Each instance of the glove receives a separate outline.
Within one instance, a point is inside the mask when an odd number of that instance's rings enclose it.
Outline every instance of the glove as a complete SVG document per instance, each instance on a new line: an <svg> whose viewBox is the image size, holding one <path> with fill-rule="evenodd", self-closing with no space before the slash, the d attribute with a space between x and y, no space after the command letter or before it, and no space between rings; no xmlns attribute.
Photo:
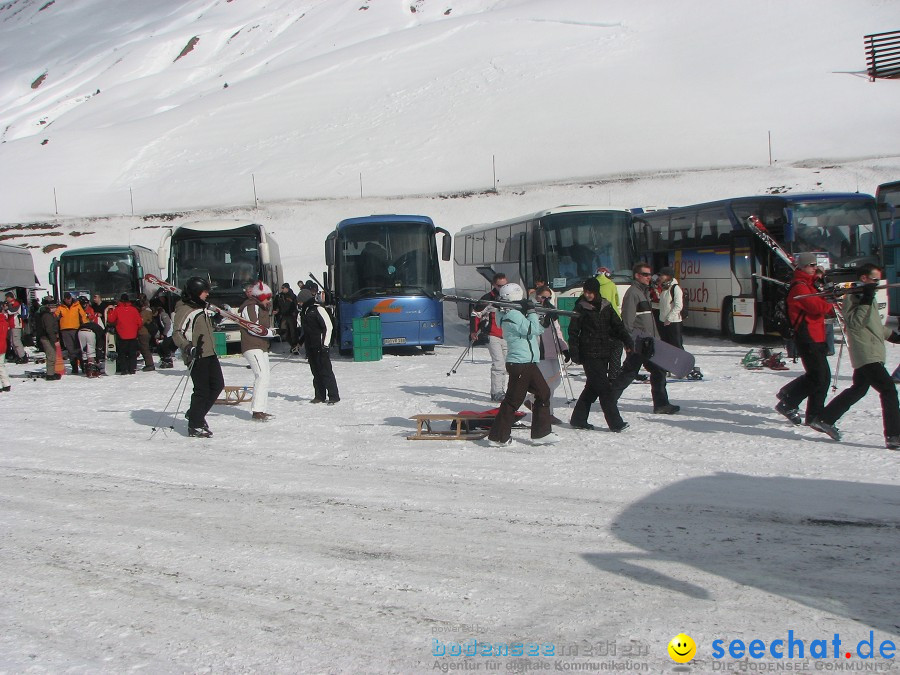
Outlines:
<svg viewBox="0 0 900 675"><path fill-rule="evenodd" d="M529 314L534 312L536 305L532 300L528 299L524 299L520 301L521 308L522 314Z"/></svg>
<svg viewBox="0 0 900 675"><path fill-rule="evenodd" d="M570 348L563 353L565 354L572 363L577 364L581 364L580 355L578 349L570 345Z"/></svg>
<svg viewBox="0 0 900 675"><path fill-rule="evenodd" d="M114 325L111 324L106 326L106 333L110 334L114 334L115 333L115 329Z"/></svg>
<svg viewBox="0 0 900 675"><path fill-rule="evenodd" d="M190 363L194 360L200 356L200 350L196 345L192 345L182 352L186 363Z"/></svg>
<svg viewBox="0 0 900 675"><path fill-rule="evenodd" d="M895 329L887 339L887 341L896 344L900 343L900 333L898 333Z"/></svg>
<svg viewBox="0 0 900 675"><path fill-rule="evenodd" d="M860 295L860 305L872 305L874 301L877 284L873 284L865 284L864 289Z"/></svg>
<svg viewBox="0 0 900 675"><path fill-rule="evenodd" d="M562 351L562 352L564 359L564 363L568 363L572 361L572 356L571 358L570 350L567 349Z"/></svg>
<svg viewBox="0 0 900 675"><path fill-rule="evenodd" d="M217 312L211 318L212 324L216 326L217 326L222 323L224 319L223 315Z"/></svg>

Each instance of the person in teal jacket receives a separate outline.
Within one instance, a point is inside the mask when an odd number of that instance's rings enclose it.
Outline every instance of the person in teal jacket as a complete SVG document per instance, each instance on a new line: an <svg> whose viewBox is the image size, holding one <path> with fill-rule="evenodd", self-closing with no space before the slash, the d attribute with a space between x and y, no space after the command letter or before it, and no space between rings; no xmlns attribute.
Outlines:
<svg viewBox="0 0 900 675"><path fill-rule="evenodd" d="M540 358L539 338L544 329L533 302L525 299L524 291L518 284L509 283L500 288L500 300L507 302L523 303L521 309L505 309L501 323L504 337L507 342L506 368L509 378L506 395L501 404L488 436L490 447L500 447L512 445L511 432L515 413L522 405L529 391L534 395L532 414L531 437L533 444L542 445L556 443L561 439L552 431L550 409L550 390L538 366Z"/></svg>

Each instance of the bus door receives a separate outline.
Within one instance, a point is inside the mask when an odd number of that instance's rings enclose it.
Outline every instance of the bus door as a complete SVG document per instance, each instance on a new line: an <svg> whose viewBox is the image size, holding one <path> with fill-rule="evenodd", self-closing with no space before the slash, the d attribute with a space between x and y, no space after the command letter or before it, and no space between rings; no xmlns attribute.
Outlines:
<svg viewBox="0 0 900 675"><path fill-rule="evenodd" d="M734 335L753 335L756 325L756 283L752 275L755 270L755 260L752 236L749 232L740 232L734 231L732 235L731 254L731 267L735 284L732 290L731 302L726 301L723 305L723 327L727 333Z"/></svg>

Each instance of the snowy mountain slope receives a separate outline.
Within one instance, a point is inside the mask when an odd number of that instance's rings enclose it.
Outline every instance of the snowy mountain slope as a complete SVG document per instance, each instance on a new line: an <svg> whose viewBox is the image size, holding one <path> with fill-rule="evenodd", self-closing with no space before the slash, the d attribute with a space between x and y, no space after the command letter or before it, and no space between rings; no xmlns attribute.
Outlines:
<svg viewBox="0 0 900 675"><path fill-rule="evenodd" d="M634 171L721 165L760 165L768 162L767 132L772 130L776 160L857 157L900 153L900 137L895 122L900 86L834 72L863 70L862 35L892 28L897 14L892 3L828 1L722 3L705 0L684 3L571 0L352 0L190 1L82 0L77 3L11 0L0 6L0 174L3 178L0 219L7 221L55 212L53 189L62 214L76 215L129 212L131 194L140 213L235 204L235 195L249 194L254 173L262 200L359 195L401 195L487 188L493 183L492 155L501 186Z"/></svg>

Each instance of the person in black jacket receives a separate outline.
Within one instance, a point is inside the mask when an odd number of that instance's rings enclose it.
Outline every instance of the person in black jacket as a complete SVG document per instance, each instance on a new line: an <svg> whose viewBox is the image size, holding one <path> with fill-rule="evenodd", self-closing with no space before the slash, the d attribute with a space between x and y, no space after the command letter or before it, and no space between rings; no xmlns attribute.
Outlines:
<svg viewBox="0 0 900 675"><path fill-rule="evenodd" d="M314 396L311 403L321 403L327 401L330 406L338 402L340 398L330 359L330 346L334 327L329 314L325 307L318 303L315 297L310 291L304 289L299 292L297 299L300 310L300 322L302 329L302 341L306 349L307 358L313 378Z"/></svg>
<svg viewBox="0 0 900 675"><path fill-rule="evenodd" d="M583 365L587 382L575 406L570 421L571 427L591 430L594 426L588 423L588 417L592 404L599 399L609 430L619 432L630 426L622 419L617 406L617 399L609 379L609 370L614 341L621 341L627 352L632 352L633 342L622 321L610 303L599 295L599 283L596 278L588 278L583 285L583 293L575 305L576 316L572 318L568 330L570 359Z"/></svg>
<svg viewBox="0 0 900 675"><path fill-rule="evenodd" d="M297 298L288 283L283 283L279 292L273 299L273 307L276 323L282 340L287 341L292 352L297 352L299 347L298 338L298 309Z"/></svg>

